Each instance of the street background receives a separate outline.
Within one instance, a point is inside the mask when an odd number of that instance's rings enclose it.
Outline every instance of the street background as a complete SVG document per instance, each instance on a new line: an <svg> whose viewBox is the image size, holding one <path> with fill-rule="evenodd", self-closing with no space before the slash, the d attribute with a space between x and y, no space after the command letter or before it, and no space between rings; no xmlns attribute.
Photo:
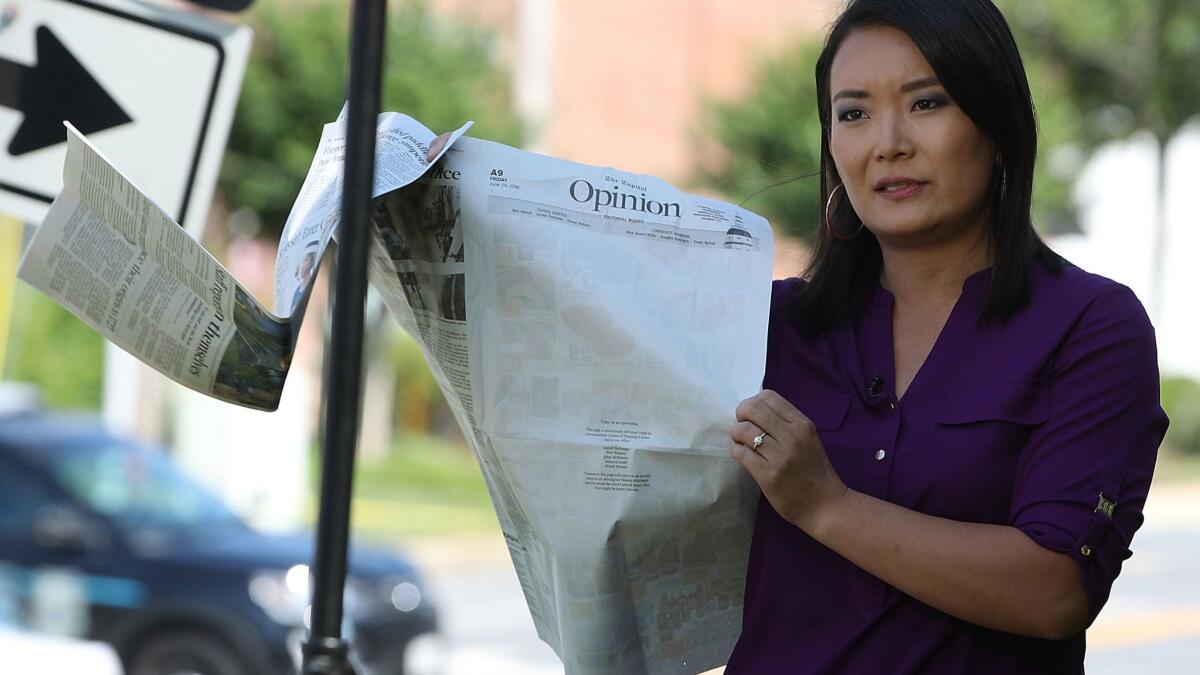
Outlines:
<svg viewBox="0 0 1200 675"><path fill-rule="evenodd" d="M579 161L654 174L687 188L740 203L758 190L816 169L818 138L811 70L823 31L841 3L830 0L610 0L396 0L389 17L384 108L411 114L439 132L475 119L471 134ZM1200 673L1200 444L1200 316L1192 255L1200 248L1200 217L1192 197L1200 170L1200 3L1134 0L997 0L1016 32L1031 78L1042 131L1034 218L1052 247L1080 266L1127 284L1139 295L1157 329L1164 405L1172 420L1141 531L1105 611L1089 633L1088 673ZM311 526L315 519L316 466L327 274L321 274L279 412L264 414L223 405L178 387L109 346L73 317L13 278L17 257L34 224L0 217L0 379L36 384L51 409L93 412L120 434L165 444L173 458L259 528L276 532ZM368 371L354 514L355 538L407 551L419 561L444 616L450 673L561 673L552 651L536 639L477 467L415 345L399 331L375 298L368 310ZM203 243L262 301L271 298L276 241L324 124L338 115L344 91L347 8L334 0L259 0L248 13L209 15L254 28L253 46L207 218L195 228ZM778 241L776 278L800 273L819 211L816 180L800 180L762 192L745 205L771 219ZM0 0L2 17L21 4ZM0 122L16 119L15 112L0 107Z"/></svg>
<svg viewBox="0 0 1200 675"><path fill-rule="evenodd" d="M1200 480L1157 486L1146 510L1147 523L1138 534L1135 555L1126 563L1107 606L1088 633L1087 672L1096 675L1127 675L1131 673L1153 673L1157 675L1190 675L1200 670L1200 583L1192 573L1200 563L1200 524L1195 514L1200 506ZM563 672L552 650L538 640L500 536L451 539L412 549L431 571L433 587L443 607L452 659L447 665L450 675L465 675L486 672L496 675L550 675Z"/></svg>

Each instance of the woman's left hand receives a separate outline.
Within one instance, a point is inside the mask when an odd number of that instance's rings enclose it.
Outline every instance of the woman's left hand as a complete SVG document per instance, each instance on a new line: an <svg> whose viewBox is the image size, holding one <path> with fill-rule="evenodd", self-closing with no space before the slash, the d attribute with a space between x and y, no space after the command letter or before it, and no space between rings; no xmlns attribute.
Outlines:
<svg viewBox="0 0 1200 675"><path fill-rule="evenodd" d="M790 522L807 531L813 527L821 510L834 503L848 490L831 465L812 421L776 392L765 390L741 402L736 410L737 423L731 431L732 445L731 455L749 472L777 513ZM762 443L755 449L755 438L764 433Z"/></svg>

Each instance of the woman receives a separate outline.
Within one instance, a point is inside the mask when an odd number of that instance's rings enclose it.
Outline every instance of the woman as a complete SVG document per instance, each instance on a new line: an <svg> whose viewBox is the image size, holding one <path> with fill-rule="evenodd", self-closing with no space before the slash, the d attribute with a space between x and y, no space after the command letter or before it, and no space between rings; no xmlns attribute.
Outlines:
<svg viewBox="0 0 1200 675"><path fill-rule="evenodd" d="M1137 527L1167 420L1159 405L1154 329L1129 288L1071 266L1049 250L1033 231L1029 216L1036 148L1034 110L1018 50L1003 17L988 0L855 0L836 22L815 71L823 131L823 192L829 204L817 251L805 278L775 283L764 391L739 405L731 452L763 489L748 574L743 631L726 673L1083 673L1084 630L1103 606Z"/></svg>

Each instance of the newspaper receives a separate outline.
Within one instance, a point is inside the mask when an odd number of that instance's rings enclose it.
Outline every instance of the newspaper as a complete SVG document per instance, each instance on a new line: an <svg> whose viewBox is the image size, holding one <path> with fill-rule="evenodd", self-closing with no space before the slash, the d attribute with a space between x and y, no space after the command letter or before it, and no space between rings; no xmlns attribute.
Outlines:
<svg viewBox="0 0 1200 675"><path fill-rule="evenodd" d="M757 489L728 453L734 407L759 389L763 373L773 245L767 221L738 207L686 193L652 177L564 161L465 136L465 127L440 137L405 115L380 116L368 275L398 322L419 344L480 464L538 634L561 656L567 673L697 673L724 664L740 631L743 588ZM199 245L176 243L167 253L187 260L177 265L158 246L172 223L135 191L74 133L66 171L80 174L55 204L22 263L21 276L62 302L117 343L187 386L239 403L267 409L278 400L293 337L323 250L337 230L344 124L340 119L325 128L308 177L284 229L276 266L275 314L264 311ZM179 343L173 357L156 359L131 332L147 323ZM144 277L161 269L171 285L170 308L150 317ZM125 256L87 260L72 242L85 237L111 239ZM133 204L143 226L128 237L109 203ZM98 297L80 297L69 277L85 273L104 289ZM192 377L188 368L204 345L217 372ZM82 219L99 234L81 234L66 223ZM278 338L236 341L245 330ZM194 327L216 324L207 344ZM269 382L260 377L264 360L275 368ZM434 161L424 161L430 146L444 144Z"/></svg>
<svg viewBox="0 0 1200 675"><path fill-rule="evenodd" d="M64 167L64 185L23 256L17 276L49 296L115 344L185 387L248 407L272 412L277 408L317 268L337 222L340 208L343 143L333 130L343 124L326 125L320 147L288 219L276 262L275 313L266 310L222 265L113 165L68 122L68 149ZM426 154L436 136L406 115L381 114L377 138L377 170L373 196L410 184L428 168ZM446 138L458 138L470 125L466 125Z"/></svg>

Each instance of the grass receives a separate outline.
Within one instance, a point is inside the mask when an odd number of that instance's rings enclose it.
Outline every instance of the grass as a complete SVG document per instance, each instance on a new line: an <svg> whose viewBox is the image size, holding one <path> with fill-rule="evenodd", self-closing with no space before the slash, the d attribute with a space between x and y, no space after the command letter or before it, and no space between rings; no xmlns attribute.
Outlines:
<svg viewBox="0 0 1200 675"><path fill-rule="evenodd" d="M363 458L357 463L352 511L352 529L356 535L387 543L396 543L414 538L498 532L499 526L478 465L470 450L457 444L422 434L406 434L396 438L390 451L378 458ZM309 512L315 523L315 496ZM313 494L317 494L315 478Z"/></svg>
<svg viewBox="0 0 1200 675"><path fill-rule="evenodd" d="M429 537L494 532L499 530L497 519L490 505L484 507L416 500L397 499L383 500L356 498L352 506L352 527L354 532L370 539L388 542L399 542L415 537Z"/></svg>
<svg viewBox="0 0 1200 675"><path fill-rule="evenodd" d="M487 506L491 504L477 462L469 450L463 446L431 436L416 434L406 434L396 438L390 451L377 459L364 459L357 464L355 496L373 499L418 499L446 503Z"/></svg>

